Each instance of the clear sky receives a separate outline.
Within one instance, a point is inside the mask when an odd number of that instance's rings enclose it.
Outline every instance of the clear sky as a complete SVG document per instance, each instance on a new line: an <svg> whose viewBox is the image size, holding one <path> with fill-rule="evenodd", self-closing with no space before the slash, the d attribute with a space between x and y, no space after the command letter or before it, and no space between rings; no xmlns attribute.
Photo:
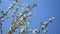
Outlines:
<svg viewBox="0 0 60 34"><path fill-rule="evenodd" d="M55 17L55 19L50 25L49 23L48 29L49 27L49 32L46 34L56 34L54 33L59 34L60 34L60 0L22 0L23 2L23 3L22 7L25 8L26 4L32 4L32 3L37 1L38 2L38 6L32 10L32 12L34 15L35 16L31 17L31 21L32 21L29 28L33 29L37 28L38 30L40 26L39 27L39 23L42 19L42 21L49 21L47 20L51 17ZM0 10L2 10L2 9L6 11L11 3L12 4L14 3L12 2L16 0L3 0L2 1L2 3L0 5ZM6 32L9 30L9 27L11 23L9 22L11 22L11 18L7 19L5 17L5 21L3 23L3 32L5 32L2 34L6 34L4 33ZM14 33L17 34L17 33L18 32Z"/></svg>

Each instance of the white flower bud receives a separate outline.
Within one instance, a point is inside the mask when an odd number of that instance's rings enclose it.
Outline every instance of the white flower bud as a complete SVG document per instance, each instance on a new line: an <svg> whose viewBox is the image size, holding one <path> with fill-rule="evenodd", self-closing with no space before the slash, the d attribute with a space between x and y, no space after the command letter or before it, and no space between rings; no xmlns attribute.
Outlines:
<svg viewBox="0 0 60 34"><path fill-rule="evenodd" d="M55 17L52 17L52 20L55 20Z"/></svg>
<svg viewBox="0 0 60 34"><path fill-rule="evenodd" d="M53 22L51 21L55 20L55 17L52 17L48 19L50 20L48 21Z"/></svg>
<svg viewBox="0 0 60 34"><path fill-rule="evenodd" d="M29 20L27 24L30 24L30 22Z"/></svg>
<svg viewBox="0 0 60 34"><path fill-rule="evenodd" d="M4 21L4 18L1 18L2 21Z"/></svg>
<svg viewBox="0 0 60 34"><path fill-rule="evenodd" d="M48 31L48 29L44 30L44 33L47 33Z"/></svg>
<svg viewBox="0 0 60 34"><path fill-rule="evenodd" d="M45 25L41 25L41 28L44 29L45 27Z"/></svg>
<svg viewBox="0 0 60 34"><path fill-rule="evenodd" d="M20 30L22 31L20 32L24 32L24 28Z"/></svg>
<svg viewBox="0 0 60 34"><path fill-rule="evenodd" d="M46 27L48 24L47 20L44 24Z"/></svg>
<svg viewBox="0 0 60 34"><path fill-rule="evenodd" d="M21 16L23 14L21 13L18 15Z"/></svg>
<svg viewBox="0 0 60 34"><path fill-rule="evenodd" d="M34 29L32 33L35 34L36 34L35 30Z"/></svg>
<svg viewBox="0 0 60 34"><path fill-rule="evenodd" d="M26 17L25 13L23 16Z"/></svg>
<svg viewBox="0 0 60 34"><path fill-rule="evenodd" d="M44 33L46 33L46 30L44 30Z"/></svg>

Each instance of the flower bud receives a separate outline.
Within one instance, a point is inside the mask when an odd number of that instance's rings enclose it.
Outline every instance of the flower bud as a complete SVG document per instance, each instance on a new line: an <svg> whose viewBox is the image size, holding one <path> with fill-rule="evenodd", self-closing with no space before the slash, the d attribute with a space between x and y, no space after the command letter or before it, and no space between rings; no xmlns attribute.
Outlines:
<svg viewBox="0 0 60 34"><path fill-rule="evenodd" d="M30 4L27 4L26 7L29 8L30 8Z"/></svg>
<svg viewBox="0 0 60 34"><path fill-rule="evenodd" d="M35 34L36 34L35 30L33 30L32 33Z"/></svg>
<svg viewBox="0 0 60 34"><path fill-rule="evenodd" d="M45 28L44 33L47 33L48 31L48 29L46 29Z"/></svg>
<svg viewBox="0 0 60 34"><path fill-rule="evenodd" d="M51 21L55 20L55 17L51 17L50 19L49 17L49 22L53 22Z"/></svg>
<svg viewBox="0 0 60 34"><path fill-rule="evenodd" d="M46 27L48 24L47 20L44 24Z"/></svg>
<svg viewBox="0 0 60 34"><path fill-rule="evenodd" d="M9 18L9 16L10 15L6 14L6 18Z"/></svg>
<svg viewBox="0 0 60 34"><path fill-rule="evenodd" d="M15 8L14 12L16 13L18 10L18 8Z"/></svg>
<svg viewBox="0 0 60 34"><path fill-rule="evenodd" d="M1 18L2 21L4 21L4 18Z"/></svg>

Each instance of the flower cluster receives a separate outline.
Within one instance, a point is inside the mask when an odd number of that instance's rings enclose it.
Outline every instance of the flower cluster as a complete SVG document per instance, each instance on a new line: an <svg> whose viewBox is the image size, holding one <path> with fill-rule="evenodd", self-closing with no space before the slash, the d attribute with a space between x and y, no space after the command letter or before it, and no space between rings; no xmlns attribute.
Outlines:
<svg viewBox="0 0 60 34"><path fill-rule="evenodd" d="M42 21L40 22L41 30L45 30L42 32L45 34L48 32L48 28L47 27L49 23L55 20L55 17L51 17L50 19L49 17L49 21L45 21L44 24Z"/></svg>
<svg viewBox="0 0 60 34"><path fill-rule="evenodd" d="M34 2L32 5L33 6L28 6L30 5L26 6L27 8L27 9L22 8L22 13L17 14L18 8L14 8L14 13L18 15L16 15L17 17L17 19L12 21L14 21L14 22L11 26L9 32L8 30L7 34L13 34L16 30L16 29L20 27L18 26L24 25L24 23L31 17L29 16L33 16L32 12L31 14L30 11L31 10L38 5ZM11 4L9 8L12 8L14 6L12 5ZM26 26L29 26L29 22L28 25ZM24 29L23 27L22 31ZM28 8L28 7L29 7L30 8ZM14 17L13 18L14 20Z"/></svg>
<svg viewBox="0 0 60 34"><path fill-rule="evenodd" d="M4 24L2 24L5 19L3 18L7 18L7 19L11 17L12 17L12 22L10 28L8 32L5 33L8 34L14 34L19 27L21 27L21 31L20 29L19 34L29 34L30 31L32 34L40 34L40 33L43 29L43 34L46 34L48 32L48 28L47 27L49 23L55 20L55 17L53 17L49 18L49 21L42 22L41 20L40 25L41 28L39 29L35 29L33 30L29 29L30 24L31 22L30 17L34 15L31 13L31 11L32 9L38 6L36 5L39 3L35 2L31 5L29 4L26 5L26 10L25 8L21 8L22 4L22 0L15 0L12 5L11 3L8 9L9 10L3 11L5 10L0 11L0 15L1 13L0 18L0 30L1 34L3 34L2 25ZM19 13L19 8L23 9L22 10L21 13ZM12 8L13 10L13 15L9 15L9 13L12 13ZM1 2L1 0L0 0L0 4ZM17 6L17 7L14 6L18 5Z"/></svg>

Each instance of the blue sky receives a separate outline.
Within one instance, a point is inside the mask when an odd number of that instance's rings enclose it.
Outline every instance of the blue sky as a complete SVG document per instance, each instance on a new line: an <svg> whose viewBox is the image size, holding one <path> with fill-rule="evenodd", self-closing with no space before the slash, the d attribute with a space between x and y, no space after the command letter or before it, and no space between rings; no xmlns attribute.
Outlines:
<svg viewBox="0 0 60 34"><path fill-rule="evenodd" d="M60 20L59 22L60 18L60 1L59 3L60 0L22 0L23 2L22 8L27 8L25 7L27 3L28 4L32 4L32 3L37 1L38 2L38 6L32 10L32 12L34 15L35 16L31 17L31 21L32 21L29 28L33 29L37 28L37 30L40 26L39 27L39 23L42 19L42 21L49 21L47 20L51 17L55 17L55 19L50 25L49 23L48 29L49 27L49 32L46 34L56 34L54 33L59 34L60 34ZM10 4L14 4L13 3L14 0L2 0L2 3L0 5L0 10L3 10L1 9L6 10L7 10ZM11 23L9 22L11 22L11 18L7 19L5 17L5 21L3 23L3 31L4 33L8 31L9 29L9 27ZM16 31L16 33L17 33L17 32Z"/></svg>

